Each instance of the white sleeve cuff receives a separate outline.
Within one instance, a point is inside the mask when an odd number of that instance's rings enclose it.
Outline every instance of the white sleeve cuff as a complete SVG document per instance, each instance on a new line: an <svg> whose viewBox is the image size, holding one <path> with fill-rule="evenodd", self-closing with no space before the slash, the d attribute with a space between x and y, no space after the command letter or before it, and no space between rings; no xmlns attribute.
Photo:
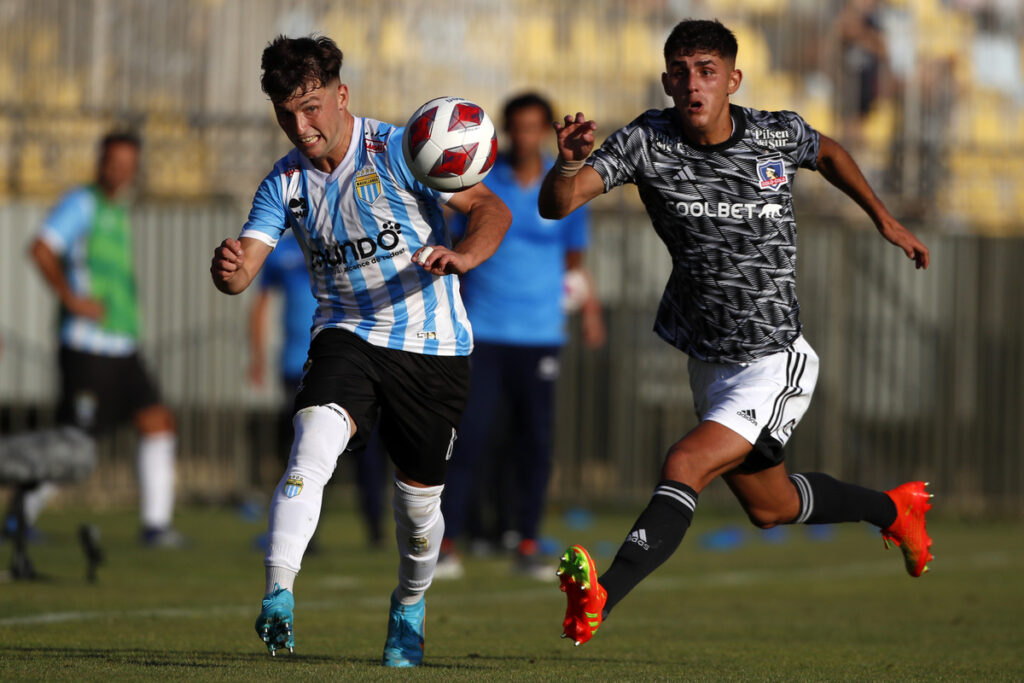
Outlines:
<svg viewBox="0 0 1024 683"><path fill-rule="evenodd" d="M252 238L260 241L273 248L277 245L278 240L258 230L252 229L244 229L238 239L247 238Z"/></svg>
<svg viewBox="0 0 1024 683"><path fill-rule="evenodd" d="M59 255L64 254L67 249L68 245L60 234L44 225L38 235L39 239L51 249L55 253Z"/></svg>

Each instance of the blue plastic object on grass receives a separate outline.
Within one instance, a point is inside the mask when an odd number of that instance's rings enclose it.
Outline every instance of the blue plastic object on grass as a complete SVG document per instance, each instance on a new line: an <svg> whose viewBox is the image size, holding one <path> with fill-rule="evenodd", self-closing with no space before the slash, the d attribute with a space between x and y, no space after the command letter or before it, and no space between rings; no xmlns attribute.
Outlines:
<svg viewBox="0 0 1024 683"><path fill-rule="evenodd" d="M551 537L541 537L538 541L538 551L541 555L548 556L558 555L564 547L563 543L558 539Z"/></svg>
<svg viewBox="0 0 1024 683"><path fill-rule="evenodd" d="M588 509L579 507L569 509L565 512L564 519L569 528L575 530L584 530L590 528L593 524L593 515Z"/></svg>
<svg viewBox="0 0 1024 683"><path fill-rule="evenodd" d="M700 536L700 546L705 549L716 551L726 551L734 549L743 544L747 539L745 530L738 526L728 526L705 533Z"/></svg>

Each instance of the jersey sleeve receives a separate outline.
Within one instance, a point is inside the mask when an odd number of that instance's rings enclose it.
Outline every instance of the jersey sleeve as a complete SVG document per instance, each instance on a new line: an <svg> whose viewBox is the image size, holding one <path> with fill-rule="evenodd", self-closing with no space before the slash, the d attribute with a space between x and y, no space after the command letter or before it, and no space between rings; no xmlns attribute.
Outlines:
<svg viewBox="0 0 1024 683"><path fill-rule="evenodd" d="M785 124L792 134L793 138L791 145L790 155L798 166L812 170L817 170L817 161L820 145L820 133L812 127L797 113L790 111L784 111L780 113Z"/></svg>
<svg viewBox="0 0 1024 683"><path fill-rule="evenodd" d="M569 251L583 251L589 246L589 209L588 205L583 205L563 219L563 237L565 249Z"/></svg>
<svg viewBox="0 0 1024 683"><path fill-rule="evenodd" d="M287 220L282 195L280 176L276 168L261 182L254 196L249 215L240 235L240 239L247 237L257 239L273 247L287 228Z"/></svg>
<svg viewBox="0 0 1024 683"><path fill-rule="evenodd" d="M46 217L38 235L41 240L57 254L63 254L89 230L95 210L95 199L89 189L81 188L65 195L51 210Z"/></svg>
<svg viewBox="0 0 1024 683"><path fill-rule="evenodd" d="M585 161L598 172L605 184L605 192L623 184L636 182L637 170L646 155L643 148L643 130L637 120L614 133Z"/></svg>
<svg viewBox="0 0 1024 683"><path fill-rule="evenodd" d="M403 152L403 144L404 128L395 128L388 141L386 151L389 167L393 176L400 185L409 192L447 204L452 197L452 193L438 191L425 185L416 179L406 163Z"/></svg>

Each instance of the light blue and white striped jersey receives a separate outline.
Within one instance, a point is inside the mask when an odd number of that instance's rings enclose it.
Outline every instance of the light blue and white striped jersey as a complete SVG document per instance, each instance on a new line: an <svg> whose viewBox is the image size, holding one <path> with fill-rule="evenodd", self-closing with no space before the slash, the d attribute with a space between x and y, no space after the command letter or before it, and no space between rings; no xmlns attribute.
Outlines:
<svg viewBox="0 0 1024 683"><path fill-rule="evenodd" d="M472 329L460 296L458 276L434 276L412 262L412 254L423 245L451 245L439 202L447 202L452 195L438 192L414 180L402 155L402 129L371 119L355 117L351 143L341 163L330 175L314 168L308 158L295 149L278 161L258 189L241 236L258 239L273 247L286 229L292 229L304 253L318 307L311 336L330 326L349 330L376 346L438 356L468 355L472 349Z"/></svg>

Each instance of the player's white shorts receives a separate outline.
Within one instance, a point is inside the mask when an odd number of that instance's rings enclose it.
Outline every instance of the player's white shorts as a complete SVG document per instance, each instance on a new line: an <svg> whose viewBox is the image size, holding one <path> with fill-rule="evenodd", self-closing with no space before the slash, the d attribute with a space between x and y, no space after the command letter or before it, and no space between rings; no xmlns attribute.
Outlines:
<svg viewBox="0 0 1024 683"><path fill-rule="evenodd" d="M698 418L702 421L709 420L722 424L740 435L755 447L741 469L747 471L759 471L782 462L784 446L807 409L817 380L819 365L818 356L801 335L787 350L744 364L716 364L693 359L689 360L689 377Z"/></svg>

